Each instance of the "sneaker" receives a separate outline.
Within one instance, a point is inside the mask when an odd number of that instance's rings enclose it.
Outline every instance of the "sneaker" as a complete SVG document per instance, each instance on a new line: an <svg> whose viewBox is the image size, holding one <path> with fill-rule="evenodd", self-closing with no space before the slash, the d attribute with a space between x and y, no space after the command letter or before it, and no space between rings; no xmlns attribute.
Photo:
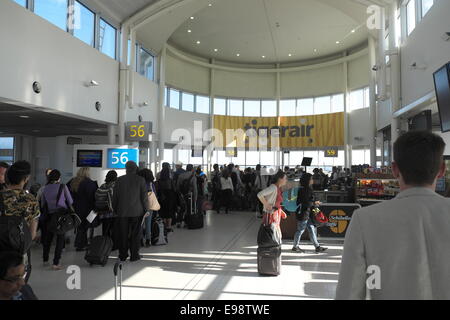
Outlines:
<svg viewBox="0 0 450 320"><path fill-rule="evenodd" d="M53 271L60 271L64 269L62 265L53 265L52 268Z"/></svg>
<svg viewBox="0 0 450 320"><path fill-rule="evenodd" d="M141 260L142 256L138 255L140 256L130 259L130 262L134 262L139 261Z"/></svg>
<svg viewBox="0 0 450 320"><path fill-rule="evenodd" d="M293 246L292 251L295 252L305 253L306 252L299 247L294 247Z"/></svg>
<svg viewBox="0 0 450 320"><path fill-rule="evenodd" d="M328 248L322 247L320 246L316 248L315 251L317 253L325 252Z"/></svg>

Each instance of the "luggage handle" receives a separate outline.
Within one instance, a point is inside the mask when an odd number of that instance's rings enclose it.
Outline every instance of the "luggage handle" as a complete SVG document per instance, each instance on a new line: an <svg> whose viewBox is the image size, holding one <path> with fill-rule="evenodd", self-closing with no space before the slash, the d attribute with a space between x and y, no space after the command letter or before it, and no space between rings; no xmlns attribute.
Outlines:
<svg viewBox="0 0 450 320"><path fill-rule="evenodd" d="M119 300L123 300L122 299L122 275L123 265L121 262L117 262L114 266L113 271L115 278L115 300L118 300L117 297L117 287L119 284L120 288L120 296ZM118 283L118 273L120 270L120 280Z"/></svg>

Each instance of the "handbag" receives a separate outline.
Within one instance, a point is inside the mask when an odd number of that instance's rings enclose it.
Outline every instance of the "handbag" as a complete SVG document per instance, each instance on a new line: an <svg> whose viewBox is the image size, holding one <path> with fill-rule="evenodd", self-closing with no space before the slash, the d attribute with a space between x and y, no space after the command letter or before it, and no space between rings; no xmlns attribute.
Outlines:
<svg viewBox="0 0 450 320"><path fill-rule="evenodd" d="M273 213L265 215L263 222L260 227L258 234L257 242L259 248L268 248L281 246L282 242L282 237L281 233L279 229L273 221Z"/></svg>
<svg viewBox="0 0 450 320"><path fill-rule="evenodd" d="M312 210L313 222L316 227L322 227L326 225L329 221L327 217L324 214L319 208L315 208Z"/></svg>
<svg viewBox="0 0 450 320"><path fill-rule="evenodd" d="M78 228L81 223L81 220L75 212L72 206L68 205L68 208L60 208L55 212L51 214L51 216L48 228L50 232L55 233L59 235L63 235L67 232ZM58 204L63 191L64 185L61 184L58 192L57 199L56 203Z"/></svg>
<svg viewBox="0 0 450 320"><path fill-rule="evenodd" d="M154 192L150 192L148 193L149 209L152 211L158 211L162 208L161 207Z"/></svg>

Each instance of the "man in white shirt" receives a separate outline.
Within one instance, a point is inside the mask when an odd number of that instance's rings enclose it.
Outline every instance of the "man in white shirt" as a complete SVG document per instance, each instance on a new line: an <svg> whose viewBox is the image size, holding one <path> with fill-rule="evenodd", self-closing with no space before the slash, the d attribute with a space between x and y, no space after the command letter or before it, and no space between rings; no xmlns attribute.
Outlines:
<svg viewBox="0 0 450 320"><path fill-rule="evenodd" d="M336 296L337 299L450 299L450 200L435 193L437 179L444 176L446 169L443 159L445 144L442 138L429 132L408 132L400 137L394 144L394 161L392 166L393 174L399 181L401 192L395 199L358 210L354 214L346 236L343 257Z"/></svg>

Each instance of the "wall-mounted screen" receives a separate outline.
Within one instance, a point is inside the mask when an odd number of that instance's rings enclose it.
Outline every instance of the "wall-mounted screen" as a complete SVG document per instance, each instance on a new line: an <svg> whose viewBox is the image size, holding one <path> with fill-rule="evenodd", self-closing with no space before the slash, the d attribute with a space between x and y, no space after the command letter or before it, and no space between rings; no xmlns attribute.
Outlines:
<svg viewBox="0 0 450 320"><path fill-rule="evenodd" d="M447 64L434 73L434 78L436 94L437 102L440 116L441 128L442 132L446 132L450 131L450 63Z"/></svg>
<svg viewBox="0 0 450 320"><path fill-rule="evenodd" d="M88 167L101 168L102 166L103 155L103 151L101 150L78 150L77 153L77 167Z"/></svg>

